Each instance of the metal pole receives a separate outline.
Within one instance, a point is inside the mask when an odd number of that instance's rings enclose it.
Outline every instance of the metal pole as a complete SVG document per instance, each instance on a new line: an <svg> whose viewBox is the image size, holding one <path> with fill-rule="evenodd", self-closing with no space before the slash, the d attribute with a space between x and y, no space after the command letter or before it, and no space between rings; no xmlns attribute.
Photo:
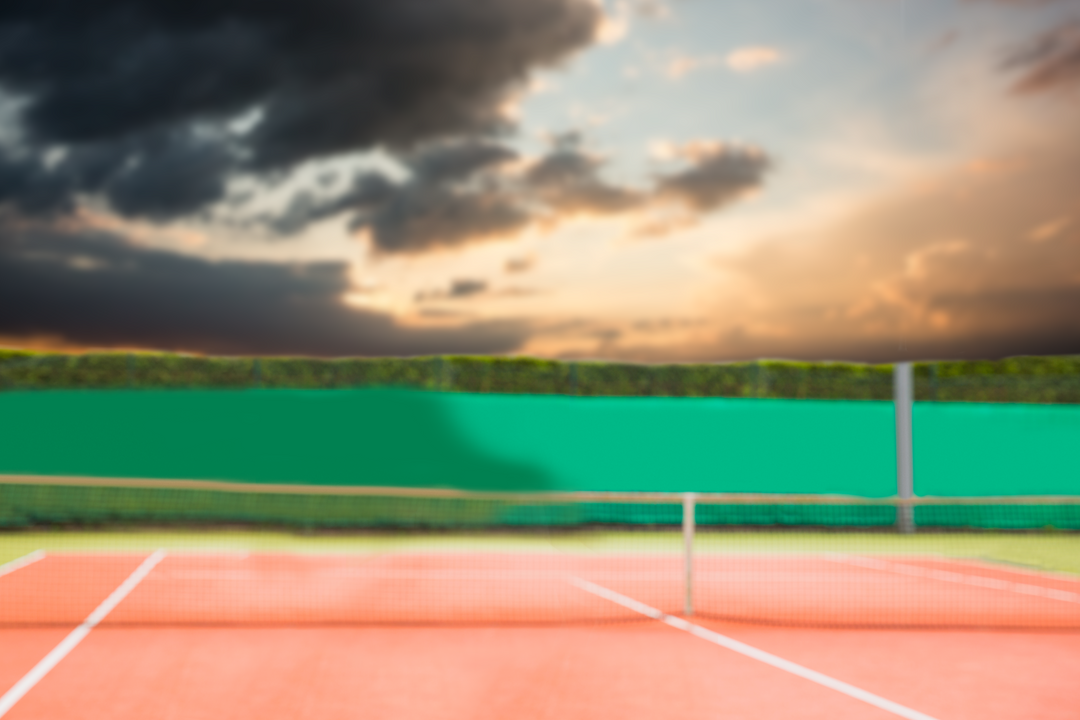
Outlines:
<svg viewBox="0 0 1080 720"><path fill-rule="evenodd" d="M896 437L897 469L897 494L901 500L913 498L913 451L912 428L913 376L912 365L909 361L894 364L894 398ZM915 529L913 506L900 504L897 508L897 530L902 533L912 533Z"/></svg>
<svg viewBox="0 0 1080 720"><path fill-rule="evenodd" d="M695 531L695 507L696 493L688 492L683 494L683 528L684 550L684 615L688 617L693 615L693 543Z"/></svg>

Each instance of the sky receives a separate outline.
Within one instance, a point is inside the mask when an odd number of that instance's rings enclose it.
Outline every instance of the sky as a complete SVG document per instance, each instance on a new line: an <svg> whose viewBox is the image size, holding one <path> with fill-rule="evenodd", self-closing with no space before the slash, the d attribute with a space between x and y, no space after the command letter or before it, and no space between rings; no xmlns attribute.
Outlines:
<svg viewBox="0 0 1080 720"><path fill-rule="evenodd" d="M235 355L388 356L479 354L661 363L777 358L873 362L1080 353L1080 4L1073 0L384 0L9 0L0 7L0 346L50 350L125 349Z"/></svg>

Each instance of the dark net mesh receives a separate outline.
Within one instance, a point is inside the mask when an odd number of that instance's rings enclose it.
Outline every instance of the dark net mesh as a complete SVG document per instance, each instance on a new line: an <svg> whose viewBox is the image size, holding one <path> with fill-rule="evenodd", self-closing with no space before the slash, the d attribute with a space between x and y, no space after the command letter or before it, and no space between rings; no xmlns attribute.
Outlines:
<svg viewBox="0 0 1080 720"><path fill-rule="evenodd" d="M38 626L78 624L132 573L142 572L137 586L105 619L106 624L182 625L367 624L536 624L631 621L645 616L610 597L628 598L662 612L741 622L797 626L1080 629L1080 504L1068 498L956 499L915 504L916 533L898 533L896 502L809 496L699 496L693 513L696 529L688 538L681 495L512 495L200 483L81 480L45 481L0 483L0 626Z"/></svg>

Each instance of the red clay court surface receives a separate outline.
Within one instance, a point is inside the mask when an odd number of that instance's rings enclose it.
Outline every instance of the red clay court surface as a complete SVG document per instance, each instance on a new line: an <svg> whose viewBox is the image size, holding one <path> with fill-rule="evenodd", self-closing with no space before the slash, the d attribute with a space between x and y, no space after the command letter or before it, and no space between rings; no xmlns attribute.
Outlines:
<svg viewBox="0 0 1080 720"><path fill-rule="evenodd" d="M891 630L787 628L694 619L698 636L652 619L602 624L531 626L306 625L308 621L355 622L357 612L391 615L385 597L426 597L403 610L405 621L424 622L437 616L497 622L531 604L534 615L576 613L584 620L633 617L624 606L564 581L533 597L520 592L569 571L622 597L670 610L672 562L665 558L545 558L416 556L387 565L384 559L346 563L341 557L165 556L87 635L11 704L4 720L190 719L487 718L753 719L761 720L923 717L937 720L1080 719L1080 632L1039 630ZM703 604L724 602L738 613L769 599L783 612L781 585L813 607L825 602L827 583L849 582L880 613L901 588L926 617L944 622L955 616L932 612L934 589L945 586L986 624L1016 625L1015 616L1069 624L1077 581L949 561L845 556L786 569L780 557L762 577L760 558L699 564ZM48 556L0 577L0 694L6 696L147 559L145 555ZM784 668L790 663L901 708L893 712ZM709 640L707 629L777 659L773 665ZM313 594L312 582L328 591Z"/></svg>

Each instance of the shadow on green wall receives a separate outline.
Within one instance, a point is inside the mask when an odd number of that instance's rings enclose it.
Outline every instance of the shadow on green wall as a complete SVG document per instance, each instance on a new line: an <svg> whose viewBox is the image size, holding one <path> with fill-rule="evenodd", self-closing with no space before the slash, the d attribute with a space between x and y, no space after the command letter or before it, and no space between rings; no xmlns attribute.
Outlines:
<svg viewBox="0 0 1080 720"><path fill-rule="evenodd" d="M205 391L53 391L0 393L0 473L121 477L211 479L254 482L454 488L472 490L547 490L554 484L546 472L531 465L493 456L456 425L451 407L452 395L402 390L309 391L285 390Z"/></svg>
<svg viewBox="0 0 1080 720"><path fill-rule="evenodd" d="M552 489L553 483L548 473L539 467L492 456L469 438L456 423L450 405L451 397L441 393L382 390L365 392L362 403L350 424L362 454L361 463L373 473L365 484L381 484L375 480L385 478L394 486L445 487L474 490L520 490L539 491Z"/></svg>

